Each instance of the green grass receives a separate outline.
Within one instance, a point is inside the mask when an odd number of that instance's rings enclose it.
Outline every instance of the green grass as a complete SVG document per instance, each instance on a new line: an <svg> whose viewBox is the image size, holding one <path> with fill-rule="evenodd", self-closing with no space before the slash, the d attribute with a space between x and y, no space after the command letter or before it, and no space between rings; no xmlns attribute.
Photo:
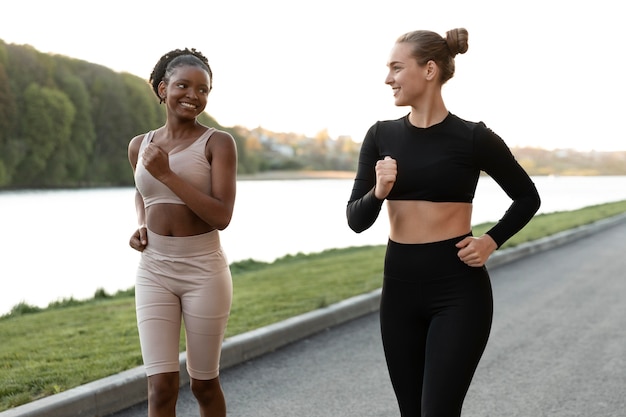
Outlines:
<svg viewBox="0 0 626 417"><path fill-rule="evenodd" d="M91 300L68 299L53 303L44 309L22 304L15 306L10 313L0 318L0 411L4 410L141 365L141 357L135 320L133 288L111 296L99 289ZM235 295L226 337L242 333L338 302L352 296L369 292L380 287L385 246L381 245L328 250L320 253L290 255L269 263L247 260L231 264ZM626 212L626 200L584 208L579 210L538 215L526 227L502 247L510 247L618 214ZM492 224L482 224L474 226L474 234L479 235L485 232ZM184 351L184 335L181 335L180 348Z"/></svg>

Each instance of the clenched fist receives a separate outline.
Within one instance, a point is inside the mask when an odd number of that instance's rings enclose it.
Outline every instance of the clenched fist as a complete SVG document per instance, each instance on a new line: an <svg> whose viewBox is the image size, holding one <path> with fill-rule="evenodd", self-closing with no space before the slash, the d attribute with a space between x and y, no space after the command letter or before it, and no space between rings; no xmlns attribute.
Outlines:
<svg viewBox="0 0 626 417"><path fill-rule="evenodd" d="M151 143L145 149L142 156L143 164L147 171L160 181L171 172L169 164L169 156L163 149L156 145Z"/></svg>
<svg viewBox="0 0 626 417"><path fill-rule="evenodd" d="M142 226L136 230L131 237L129 243L132 248L138 251L142 252L148 244L147 237L147 230L145 226Z"/></svg>
<svg viewBox="0 0 626 417"><path fill-rule="evenodd" d="M378 160L375 167L376 177L376 182L374 196L380 200L385 199L389 194L395 183L397 175L397 161L389 156L385 156L383 160Z"/></svg>

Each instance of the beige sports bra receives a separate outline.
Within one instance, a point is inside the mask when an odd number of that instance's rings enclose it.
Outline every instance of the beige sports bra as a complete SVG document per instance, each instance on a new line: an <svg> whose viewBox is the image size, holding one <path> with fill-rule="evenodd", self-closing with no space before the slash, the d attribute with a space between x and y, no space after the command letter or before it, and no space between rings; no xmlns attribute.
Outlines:
<svg viewBox="0 0 626 417"><path fill-rule="evenodd" d="M207 194L211 192L211 166L206 157L205 150L207 142L216 129L210 128L191 144L185 148L180 150L175 149L169 152L169 164L172 171L199 190ZM145 136L140 146L138 159L134 175L136 187L142 196L146 208L155 204L185 204L174 192L150 174L144 166L142 158L143 151L153 138L155 131L150 131Z"/></svg>

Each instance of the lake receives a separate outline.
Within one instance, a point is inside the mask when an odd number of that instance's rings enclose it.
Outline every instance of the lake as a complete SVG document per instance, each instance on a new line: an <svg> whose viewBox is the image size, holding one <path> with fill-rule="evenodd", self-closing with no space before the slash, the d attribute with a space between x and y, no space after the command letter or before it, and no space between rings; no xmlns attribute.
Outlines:
<svg viewBox="0 0 626 417"><path fill-rule="evenodd" d="M0 316L20 302L43 307L52 301L72 297L78 299L91 298L99 287L110 293L133 287L135 268L140 255L128 246L128 239L136 228L133 188L0 192L0 276L2 287L0 294ZM222 243L230 262L252 258L268 262L288 254L319 252L326 249L386 243L388 226L384 207L379 219L372 228L360 234L353 233L346 224L345 208L352 186L352 180L340 179L239 181L235 211L230 226L221 233ZM626 176L607 177L533 177L542 198L541 213L576 209L590 205L626 199ZM490 177L481 177L474 202L473 224L498 220L511 202Z"/></svg>

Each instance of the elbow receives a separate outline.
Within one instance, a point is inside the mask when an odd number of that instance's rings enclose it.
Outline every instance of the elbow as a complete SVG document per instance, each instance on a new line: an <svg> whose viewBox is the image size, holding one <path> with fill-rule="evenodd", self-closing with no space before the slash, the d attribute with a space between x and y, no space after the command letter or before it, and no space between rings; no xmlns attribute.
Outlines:
<svg viewBox="0 0 626 417"><path fill-rule="evenodd" d="M357 233L360 233L368 229L371 225L372 224L367 224L354 218L356 216L350 216L350 214L348 211L347 220L348 226L349 226L351 230Z"/></svg>
<svg viewBox="0 0 626 417"><path fill-rule="evenodd" d="M212 226L216 229L220 231L222 231L226 229L229 225L231 221L231 217L229 215L229 217L213 223Z"/></svg>
<svg viewBox="0 0 626 417"><path fill-rule="evenodd" d="M226 210L220 214L210 219L211 220L205 221L209 224L215 229L221 231L226 229L229 225L231 221L232 217L232 210Z"/></svg>
<svg viewBox="0 0 626 417"><path fill-rule="evenodd" d="M535 214L538 211L541 206L541 199L539 194L538 193L536 191L532 197L532 206Z"/></svg>
<svg viewBox="0 0 626 417"><path fill-rule="evenodd" d="M520 207L525 207L525 209L532 217L538 211L541 205L541 199L537 191L535 189L534 192L528 192L521 196L516 199L514 199Z"/></svg>
<svg viewBox="0 0 626 417"><path fill-rule="evenodd" d="M364 230L358 223L351 214L351 204L353 203L349 203L347 208L346 211L346 216L348 225L351 230L357 233L361 233Z"/></svg>
<svg viewBox="0 0 626 417"><path fill-rule="evenodd" d="M355 224L352 222L348 221L348 224L351 230L357 233L360 233L367 229L367 227L362 227L362 225Z"/></svg>
<svg viewBox="0 0 626 417"><path fill-rule="evenodd" d="M346 211L347 222L350 229L357 233L361 233L371 227L375 220L378 214L372 218L365 216L357 210L356 206L357 204L354 200L348 203Z"/></svg>

